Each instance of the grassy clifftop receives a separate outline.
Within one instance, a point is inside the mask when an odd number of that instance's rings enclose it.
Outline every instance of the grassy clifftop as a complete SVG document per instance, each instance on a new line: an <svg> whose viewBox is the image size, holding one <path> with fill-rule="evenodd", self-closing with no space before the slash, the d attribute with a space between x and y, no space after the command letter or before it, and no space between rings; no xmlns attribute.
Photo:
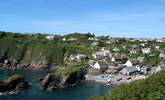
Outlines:
<svg viewBox="0 0 165 100"><path fill-rule="evenodd" d="M44 35L35 35L33 36L29 35L25 35L14 33L1 33L0 31L0 61L3 62L4 60L8 60L12 63L29 64L35 66L41 65L43 64L47 64L52 65L50 64L59 65L63 65L64 63L64 58L69 56L70 54L79 53L83 53L88 54L89 52L88 48L85 48L87 47L80 43L67 42L69 43L64 42L50 41L46 40Z"/></svg>
<svg viewBox="0 0 165 100"><path fill-rule="evenodd" d="M63 62L63 58L65 51L65 47L61 46L60 46L57 44L50 43L46 42L42 42L34 40L21 39L9 38L1 38L0 41L0 58L3 59L9 59L11 62L16 63L14 62L23 63L31 63L35 64L40 63L53 63L62 64Z"/></svg>

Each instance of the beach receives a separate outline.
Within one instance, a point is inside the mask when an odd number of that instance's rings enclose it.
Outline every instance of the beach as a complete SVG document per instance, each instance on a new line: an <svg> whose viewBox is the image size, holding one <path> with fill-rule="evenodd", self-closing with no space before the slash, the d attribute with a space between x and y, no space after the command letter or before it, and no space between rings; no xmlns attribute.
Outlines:
<svg viewBox="0 0 165 100"><path fill-rule="evenodd" d="M90 75L88 74L85 76L86 80L94 80L92 81L99 82L107 84L105 83L110 80L110 84L115 85L119 85L125 83L126 84L136 80L145 79L146 77L147 76L143 75L130 76L119 74L115 75L109 74L95 75Z"/></svg>

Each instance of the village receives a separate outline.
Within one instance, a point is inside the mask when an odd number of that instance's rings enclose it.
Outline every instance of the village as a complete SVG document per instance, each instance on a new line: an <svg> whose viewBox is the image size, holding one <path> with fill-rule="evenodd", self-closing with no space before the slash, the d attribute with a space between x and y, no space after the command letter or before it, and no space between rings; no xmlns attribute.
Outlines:
<svg viewBox="0 0 165 100"><path fill-rule="evenodd" d="M165 38L159 39L135 38L123 38L103 37L96 37L89 33L87 35L89 36L87 40L85 41L90 41L90 45L88 48L92 51L90 55L86 55L81 53L73 54L72 54L68 57L68 61L73 64L74 63L80 62L84 64L85 63L88 67L88 71L86 76L86 80L93 80L97 82L101 82L106 83L109 85L113 84L115 85L123 83L128 83L132 81L140 79L144 79L150 75L159 71L165 68ZM66 39L65 37L61 39L61 41L66 42L79 42L79 39L74 37ZM52 40L55 38L48 35L47 39ZM84 62L84 59L86 59L86 62Z"/></svg>
<svg viewBox="0 0 165 100"><path fill-rule="evenodd" d="M142 57L138 57L137 59L130 59L126 56L116 55L118 56L113 56L113 54L111 54L109 50L107 50L104 48L103 48L99 51L95 52L92 56L95 60L90 60L89 63L89 67L87 76L86 74L86 79L89 80L93 80L97 82L102 82L107 84L108 85L113 85L111 84L118 85L122 83L127 83L140 79L144 79L150 75L159 71L165 67L165 65L163 62L157 66L151 66L143 65L144 59L146 58ZM146 48L143 50L142 48L142 52L145 54L150 54L151 52L150 48ZM159 57L162 59L164 59L165 57L164 53L160 53ZM131 49L130 54L134 54L137 52Z"/></svg>

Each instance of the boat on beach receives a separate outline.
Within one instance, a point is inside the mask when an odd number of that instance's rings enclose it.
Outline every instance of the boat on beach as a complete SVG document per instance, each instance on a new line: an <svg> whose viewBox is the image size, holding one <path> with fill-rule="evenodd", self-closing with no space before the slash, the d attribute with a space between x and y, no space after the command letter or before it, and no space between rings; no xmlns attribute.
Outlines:
<svg viewBox="0 0 165 100"><path fill-rule="evenodd" d="M111 80L109 78L106 82L106 85L110 86L111 84L112 86Z"/></svg>

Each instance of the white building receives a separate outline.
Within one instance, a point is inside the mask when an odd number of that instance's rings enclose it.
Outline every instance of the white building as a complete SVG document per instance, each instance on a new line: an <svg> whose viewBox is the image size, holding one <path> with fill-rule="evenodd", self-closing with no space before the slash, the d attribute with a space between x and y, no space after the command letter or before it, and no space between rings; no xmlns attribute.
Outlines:
<svg viewBox="0 0 165 100"><path fill-rule="evenodd" d="M92 67L100 70L101 69L105 69L109 66L104 62L96 62Z"/></svg>
<svg viewBox="0 0 165 100"><path fill-rule="evenodd" d="M144 47L146 44L144 43L140 43L142 44L140 45Z"/></svg>
<svg viewBox="0 0 165 100"><path fill-rule="evenodd" d="M131 49L130 52L130 54L137 54L137 50L135 49Z"/></svg>
<svg viewBox="0 0 165 100"><path fill-rule="evenodd" d="M96 41L100 40L96 37L91 37L89 38L88 39L88 40L92 41Z"/></svg>
<svg viewBox="0 0 165 100"><path fill-rule="evenodd" d="M111 57L112 57L112 55L109 50L105 50L103 47L100 51L96 52L93 54L92 53L93 58L97 59L98 58Z"/></svg>
<svg viewBox="0 0 165 100"><path fill-rule="evenodd" d="M113 48L113 51L117 52L118 50L119 52L119 48Z"/></svg>
<svg viewBox="0 0 165 100"><path fill-rule="evenodd" d="M161 47L159 46L155 46L156 49L159 49Z"/></svg>
<svg viewBox="0 0 165 100"><path fill-rule="evenodd" d="M46 36L46 39L50 40L54 40L54 36Z"/></svg>
<svg viewBox="0 0 165 100"><path fill-rule="evenodd" d="M116 62L124 64L128 59L127 57L123 56L115 56L111 58L112 63L113 62Z"/></svg>
<svg viewBox="0 0 165 100"><path fill-rule="evenodd" d="M66 38L62 38L62 41L66 41L67 39Z"/></svg>
<svg viewBox="0 0 165 100"><path fill-rule="evenodd" d="M156 42L162 43L164 41L161 39L157 39Z"/></svg>
<svg viewBox="0 0 165 100"><path fill-rule="evenodd" d="M82 54L72 54L71 56L70 54L69 60L72 61L80 61L81 59L86 57L86 55Z"/></svg>
<svg viewBox="0 0 165 100"><path fill-rule="evenodd" d="M129 60L127 60L127 61L124 65L128 67L129 67L133 66L132 62Z"/></svg>
<svg viewBox="0 0 165 100"><path fill-rule="evenodd" d="M75 38L69 38L68 41L77 41L79 39Z"/></svg>
<svg viewBox="0 0 165 100"><path fill-rule="evenodd" d="M111 60L113 62L115 62L115 58L113 56Z"/></svg>
<svg viewBox="0 0 165 100"><path fill-rule="evenodd" d="M143 48L142 51L144 54L148 54L151 53L151 48Z"/></svg>
<svg viewBox="0 0 165 100"><path fill-rule="evenodd" d="M93 47L98 46L99 42L95 42L91 43L91 46Z"/></svg>

